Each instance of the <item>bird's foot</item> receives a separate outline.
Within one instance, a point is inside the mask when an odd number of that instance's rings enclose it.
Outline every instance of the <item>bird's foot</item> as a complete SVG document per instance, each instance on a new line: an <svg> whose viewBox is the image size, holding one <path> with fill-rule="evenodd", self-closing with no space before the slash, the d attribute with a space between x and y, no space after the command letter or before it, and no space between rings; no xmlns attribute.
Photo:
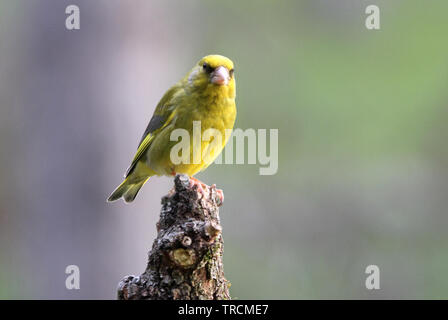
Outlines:
<svg viewBox="0 0 448 320"><path fill-rule="evenodd" d="M190 186L192 187L197 186L197 190L201 193L203 197L208 197L209 195L209 191L208 193L209 188L206 184L197 179L193 177L190 177ZM217 189L215 184L214 184L210 187L215 189L216 193L220 200L220 204L222 204L224 200L224 195L222 190L221 189Z"/></svg>
<svg viewBox="0 0 448 320"><path fill-rule="evenodd" d="M198 186L197 187L198 191L204 196L206 196L206 191L203 189L207 187L208 186L199 180L193 177L190 177L190 187Z"/></svg>
<svg viewBox="0 0 448 320"><path fill-rule="evenodd" d="M217 194L221 201L222 204L224 201L224 194L222 189L218 189L216 188L216 184L214 184L213 183L212 188L215 188Z"/></svg>

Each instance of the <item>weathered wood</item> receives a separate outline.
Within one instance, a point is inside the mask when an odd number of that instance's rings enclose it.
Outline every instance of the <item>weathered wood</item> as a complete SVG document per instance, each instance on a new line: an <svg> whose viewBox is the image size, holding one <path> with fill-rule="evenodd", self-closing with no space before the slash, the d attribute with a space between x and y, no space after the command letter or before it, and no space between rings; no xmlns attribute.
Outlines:
<svg viewBox="0 0 448 320"><path fill-rule="evenodd" d="M222 203L215 187L204 186L204 194L195 186L191 187L189 177L185 175L177 175L174 180L175 186L162 200L162 207L157 228L158 234L149 253L147 268L141 276L127 276L121 280L118 286L118 299L124 300L137 299L202 299L215 300L230 299L229 290L229 282L225 279L222 260L223 252L223 241L218 208Z"/></svg>

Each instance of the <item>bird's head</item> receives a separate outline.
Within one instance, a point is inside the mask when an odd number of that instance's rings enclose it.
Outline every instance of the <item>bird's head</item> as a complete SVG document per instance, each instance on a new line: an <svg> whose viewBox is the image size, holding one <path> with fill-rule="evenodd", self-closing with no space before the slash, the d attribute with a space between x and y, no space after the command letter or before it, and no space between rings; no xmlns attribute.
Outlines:
<svg viewBox="0 0 448 320"><path fill-rule="evenodd" d="M200 90L206 93L220 93L232 98L235 98L235 89L234 66L233 62L226 57L219 55L208 55L201 59L197 64L190 72L187 77L188 85L195 90Z"/></svg>

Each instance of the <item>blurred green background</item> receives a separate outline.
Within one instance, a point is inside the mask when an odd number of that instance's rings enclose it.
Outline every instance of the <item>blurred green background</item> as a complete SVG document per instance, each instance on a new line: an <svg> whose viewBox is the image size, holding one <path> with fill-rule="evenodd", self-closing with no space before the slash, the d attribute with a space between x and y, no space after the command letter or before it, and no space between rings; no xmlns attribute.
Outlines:
<svg viewBox="0 0 448 320"><path fill-rule="evenodd" d="M12 1L0 0L0 239L0 298L115 299L117 282L126 275L143 273L148 251L155 236L161 197L172 187L172 178L156 178L145 185L134 204L106 204L105 199L120 181L159 98L205 54L218 53L230 57L236 64L238 114L236 128L279 129L279 171L274 176L259 176L258 165L213 165L197 178L224 189L226 200L221 212L225 244L225 274L232 284L231 296L241 299L387 298L448 298L448 214L448 129L448 42L447 1L371 1L349 0L265 1L152 1L134 0ZM365 288L365 268L372 263L380 267L382 289L370 291ZM80 6L81 30L65 30L65 7L71 3ZM365 8L374 3L381 9L381 30L365 29ZM65 289L66 265L78 264L81 274L80 290Z"/></svg>

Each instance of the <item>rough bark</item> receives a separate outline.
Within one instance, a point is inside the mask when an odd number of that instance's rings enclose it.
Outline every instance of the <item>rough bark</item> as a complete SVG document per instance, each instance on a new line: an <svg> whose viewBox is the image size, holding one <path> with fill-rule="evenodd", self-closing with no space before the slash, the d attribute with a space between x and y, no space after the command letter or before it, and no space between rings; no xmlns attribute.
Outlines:
<svg viewBox="0 0 448 320"><path fill-rule="evenodd" d="M206 186L203 195L196 186L190 187L189 177L184 175L177 175L174 180L175 186L168 194L162 198L162 207L157 228L158 234L149 253L148 263L145 272L140 276L125 276L118 285L118 299L122 300L141 299L202 299L215 300L230 299L229 290L230 283L224 277L222 257L223 253L223 241L218 208L222 203L215 186L210 187Z"/></svg>

